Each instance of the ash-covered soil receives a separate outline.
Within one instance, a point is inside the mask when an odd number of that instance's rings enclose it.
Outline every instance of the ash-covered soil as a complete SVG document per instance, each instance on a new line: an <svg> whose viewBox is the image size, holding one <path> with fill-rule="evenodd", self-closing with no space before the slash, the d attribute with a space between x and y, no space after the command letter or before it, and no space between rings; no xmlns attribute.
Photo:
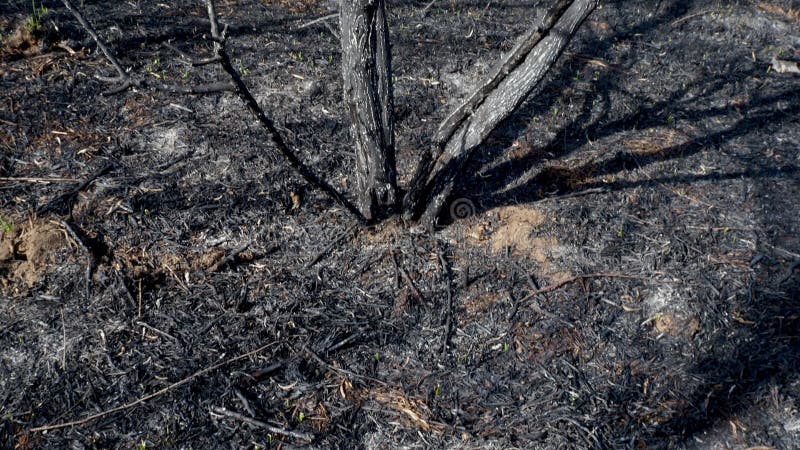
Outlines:
<svg viewBox="0 0 800 450"><path fill-rule="evenodd" d="M47 11L38 15L27 1L13 0L0 8L0 448L464 448L797 448L800 444L800 238L800 75L777 69L800 59L800 2L788 1L607 1L591 15L544 83L472 159L451 203L466 218L445 219L438 230L421 230L392 217L368 229L292 171L233 93L193 96L138 90L102 97L111 86L94 78L114 71L68 12L58 1L44 1ZM339 190L352 193L354 157L342 104L336 17L309 23L335 12L335 1L233 0L217 2L222 21L229 24L230 51L254 94L307 164ZM400 181L405 183L437 125L474 87L550 2L391 1ZM199 2L86 2L79 2L126 67L141 77L181 85L226 80L218 67L188 67L165 43L196 55L208 55L206 10ZM36 428L78 421L70 426L37 432Z"/></svg>

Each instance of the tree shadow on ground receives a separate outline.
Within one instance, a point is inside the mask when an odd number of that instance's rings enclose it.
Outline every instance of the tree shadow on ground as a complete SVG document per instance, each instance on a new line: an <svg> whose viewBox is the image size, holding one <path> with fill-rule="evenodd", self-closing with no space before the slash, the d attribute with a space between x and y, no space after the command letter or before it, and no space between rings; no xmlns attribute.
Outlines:
<svg viewBox="0 0 800 450"><path fill-rule="evenodd" d="M664 99L644 108L632 105L635 109L622 118L607 121L612 107L612 93L631 95L620 88L621 69L609 70L592 84L598 88L586 96L581 112L558 131L551 142L520 157L493 164L518 139L523 138L524 129L519 127L543 111L551 111L558 100L558 93L572 85L572 75L585 69L589 62L576 65L566 64L519 110L503 122L492 134L488 142L471 156L470 167L458 182L454 196L478 199L478 212L513 203L528 203L544 198L543 190L568 195L574 186L591 177L627 170L653 163L686 156L744 135L765 125L786 122L797 112L796 103L784 111L774 107L777 103L800 95L800 90L790 89L780 93L753 99L736 107L744 111L758 110L755 114L745 114L734 124L725 129L704 135L695 136L687 142L649 154L638 155L634 152L620 152L609 160L577 167L542 171L530 181L519 183L538 165L563 158L595 141L632 130L654 127L679 119L694 123L704 119L723 116L735 110L732 106L697 109L696 105L700 104L725 88L731 88L739 79L761 74L755 70L729 73L726 77L699 81L674 90ZM681 17L692 9L692 5L680 1L663 8L668 11L632 28L601 39L585 39L595 43L580 49L589 54L603 55L612 45L631 40ZM636 54L632 51L619 59L625 61L637 61ZM685 94L693 90L704 92L701 96L684 99ZM593 111L594 104L604 105L600 113ZM486 170L475 170L481 167L492 166ZM464 189L465 185L479 189Z"/></svg>
<svg viewBox="0 0 800 450"><path fill-rule="evenodd" d="M540 101L529 100L525 106L506 120L467 165L451 197L474 200L477 215L502 206L531 203L556 197L579 195L585 192L615 192L641 187L742 179L748 179L766 191L774 181L797 179L800 168L790 163L779 165L754 158L741 162L746 168L699 175L685 174L630 180L601 181L604 176L622 174L658 163L683 158L727 144L758 131L795 122L800 111L800 89L790 83L779 92L759 93L738 105L708 106L716 94L735 90L740 80L764 75L761 66L750 69L736 69L722 76L704 79L673 90L662 100L629 109L630 113L609 121L613 91L629 96L620 87L620 71L608 70L596 83L597 89L586 96L580 113L560 129L549 143L520 157L502 159L503 154L516 140L524 138L524 128L515 125L528 122L540 111L550 111L556 104L558 95L549 95ZM685 402L668 421L649 426L643 434L641 424L632 422L612 433L617 436L639 436L681 442L750 407L753 397L773 383L784 383L798 375L800 326L800 287L795 262L786 274L770 275L757 271L747 289L750 295L735 306L746 317L747 327L733 326L712 336L708 343L711 350L699 359L688 362L690 367L684 375L701 381L693 389L680 395ZM727 117L738 119L693 134L680 143L649 151L617 150L610 156L568 167L555 162L605 138L611 138L635 130L660 127L675 128L664 120L668 117L694 124ZM603 55L615 43L628 40L676 21L694 8L687 2L672 2L663 12L633 28L585 45L581 50L594 55ZM567 62L538 92L557 92L570 85L576 66ZM640 401L641 392L627 393L614 400L624 403ZM637 55L631 51L620 60L636 62ZM594 107L598 102L605 107L599 115ZM737 60L727 60L727 66L737 67ZM698 96L686 97L686 92L701 92ZM682 386L674 386L675 392L682 392ZM585 69L586 63L577 67L578 72ZM763 217L765 227L771 218Z"/></svg>

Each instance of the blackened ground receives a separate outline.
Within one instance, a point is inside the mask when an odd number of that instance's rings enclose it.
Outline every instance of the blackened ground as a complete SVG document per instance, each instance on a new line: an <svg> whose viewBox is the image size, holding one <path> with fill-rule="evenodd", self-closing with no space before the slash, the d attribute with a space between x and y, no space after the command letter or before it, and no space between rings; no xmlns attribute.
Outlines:
<svg viewBox="0 0 800 450"><path fill-rule="evenodd" d="M114 73L59 1L47 1L42 15L17 0L0 6L0 399L0 447L7 448L571 448L793 448L800 446L798 343L800 317L800 75L772 71L772 59L800 60L800 4L796 1L608 1L592 14L546 81L473 158L451 204L464 219L445 219L441 230L419 230L392 217L369 230L353 230L353 218L291 171L234 95L180 96L138 90L103 98L107 86L93 77ZM353 188L353 155L342 110L336 18L308 23L335 12L335 2L218 1L235 60L255 95L308 164L343 192ZM406 181L436 126L470 91L549 2L391 1L400 179ZM84 10L127 67L140 76L186 84L225 79L217 68L188 68L164 43L203 55L207 22L202 2L86 2ZM46 434L31 428L83 419L170 387L165 392L131 408ZM314 436L310 444L220 413L220 407L278 428Z"/></svg>

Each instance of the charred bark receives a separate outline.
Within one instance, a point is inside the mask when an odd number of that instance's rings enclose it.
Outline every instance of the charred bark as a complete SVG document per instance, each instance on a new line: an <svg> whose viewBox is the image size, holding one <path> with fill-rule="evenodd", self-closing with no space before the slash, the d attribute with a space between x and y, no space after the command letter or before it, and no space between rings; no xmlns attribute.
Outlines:
<svg viewBox="0 0 800 450"><path fill-rule="evenodd" d="M381 210L392 208L396 201L396 183L394 137L393 98L391 82L391 56L385 4L384 0L342 0L340 10L341 42L343 54L342 66L344 83L344 98L351 125L351 133L355 142L357 193L357 206L367 219L374 219Z"/></svg>
<svg viewBox="0 0 800 450"><path fill-rule="evenodd" d="M500 122L510 115L539 83L558 58L582 22L598 4L598 0L558 0L538 25L526 33L487 81L442 123L434 139L434 147L422 160L418 166L404 201L404 210L407 218L420 218L422 223L429 226L434 225L452 191L454 181L470 156L484 141Z"/></svg>

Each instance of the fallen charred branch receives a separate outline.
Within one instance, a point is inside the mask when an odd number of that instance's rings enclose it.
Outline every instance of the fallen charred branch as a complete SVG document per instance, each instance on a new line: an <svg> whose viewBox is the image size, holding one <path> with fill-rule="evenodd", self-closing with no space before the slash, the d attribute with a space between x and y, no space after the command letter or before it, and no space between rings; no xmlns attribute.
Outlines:
<svg viewBox="0 0 800 450"><path fill-rule="evenodd" d="M201 376L228 365L251 357L275 345L274 343L269 343L251 351L239 355L202 369L184 378L157 391L139 398L131 402L106 410L93 414L85 416L84 418L66 422L30 428L28 431L32 433L54 430L65 428L82 426L95 420L123 411L139 406L153 399L161 396L180 387Z"/></svg>

